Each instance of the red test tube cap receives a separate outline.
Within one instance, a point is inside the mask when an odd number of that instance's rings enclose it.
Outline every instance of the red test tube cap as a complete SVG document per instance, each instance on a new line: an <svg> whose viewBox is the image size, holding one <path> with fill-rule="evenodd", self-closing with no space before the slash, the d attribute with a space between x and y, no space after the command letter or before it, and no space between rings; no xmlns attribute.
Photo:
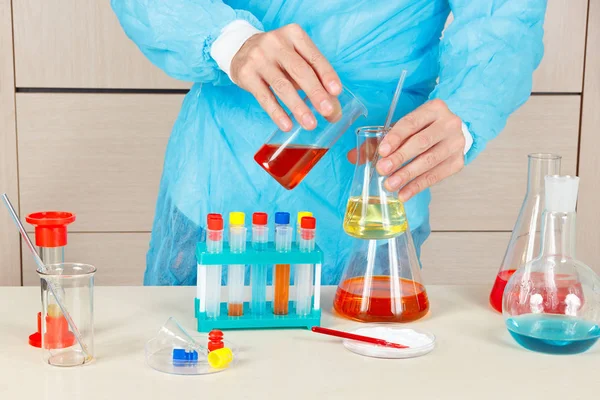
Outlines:
<svg viewBox="0 0 600 400"><path fill-rule="evenodd" d="M222 230L224 225L222 217L220 214L208 214L207 221L207 228L210 230Z"/></svg>
<svg viewBox="0 0 600 400"><path fill-rule="evenodd" d="M35 227L35 237L36 245L40 247L64 247L67 243L67 225L68 225L75 221L75 215L69 212L53 211L47 211L45 212L38 212L30 214L26 217L26 221Z"/></svg>
<svg viewBox="0 0 600 400"><path fill-rule="evenodd" d="M268 221L268 216L266 213L262 212L254 212L253 215L252 219L252 223L256 225L267 225Z"/></svg>
<svg viewBox="0 0 600 400"><path fill-rule="evenodd" d="M306 229L315 229L316 227L316 219L313 217L302 217L301 222L301 228Z"/></svg>

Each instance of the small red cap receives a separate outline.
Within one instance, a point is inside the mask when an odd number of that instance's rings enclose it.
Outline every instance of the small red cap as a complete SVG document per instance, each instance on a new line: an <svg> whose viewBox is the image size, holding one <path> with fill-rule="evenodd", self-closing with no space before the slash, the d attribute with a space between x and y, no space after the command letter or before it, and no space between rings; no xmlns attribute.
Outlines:
<svg viewBox="0 0 600 400"><path fill-rule="evenodd" d="M30 224L35 226L35 233L36 245L40 247L61 247L67 245L67 226L76 220L74 213L55 211L48 211L46 212L38 212L30 214L26 217L26 221Z"/></svg>
<svg viewBox="0 0 600 400"><path fill-rule="evenodd" d="M268 220L268 216L266 213L262 212L254 212L253 215L252 219L252 223L256 225L267 225Z"/></svg>
<svg viewBox="0 0 600 400"><path fill-rule="evenodd" d="M207 218L207 225L208 229L213 230L222 230L224 225L222 217L220 214L209 214Z"/></svg>
<svg viewBox="0 0 600 400"><path fill-rule="evenodd" d="M313 217L302 217L301 222L301 228L308 229L315 229L316 227L316 219Z"/></svg>

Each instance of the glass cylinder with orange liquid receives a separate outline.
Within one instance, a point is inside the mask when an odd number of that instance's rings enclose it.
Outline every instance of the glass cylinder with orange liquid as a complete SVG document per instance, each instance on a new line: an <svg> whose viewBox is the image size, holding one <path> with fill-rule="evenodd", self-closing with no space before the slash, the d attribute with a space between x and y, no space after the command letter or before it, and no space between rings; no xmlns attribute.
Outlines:
<svg viewBox="0 0 600 400"><path fill-rule="evenodd" d="M344 230L350 236L355 238L352 254L340 281L334 300L334 309L339 315L354 320L366 322L407 322L419 319L429 312L429 303L426 291L420 276L420 265L409 228L403 204L398 200L396 195L387 191L383 185L384 177L380 176L375 169L377 148L385 133L383 127L365 127L357 131L356 166L351 191L344 220Z"/></svg>
<svg viewBox="0 0 600 400"><path fill-rule="evenodd" d="M544 180L546 175L556 175L560 173L561 157L554 154L536 153L528 155L528 173L526 194L517 219L500 268L491 291L489 299L491 305L497 312L502 312L502 302L504 290L509 280L516 270L520 268L537 256L540 249L541 216L544 206Z"/></svg>
<svg viewBox="0 0 600 400"><path fill-rule="evenodd" d="M344 88L338 99L341 109L341 117L339 113L334 120L329 121L319 114L310 102L307 105L316 118L317 124L316 128L310 131L305 130L290 114L293 125L289 132L276 130L254 156L256 162L286 189L290 190L296 187L350 126L362 115L367 116L367 111L365 107L351 92Z"/></svg>

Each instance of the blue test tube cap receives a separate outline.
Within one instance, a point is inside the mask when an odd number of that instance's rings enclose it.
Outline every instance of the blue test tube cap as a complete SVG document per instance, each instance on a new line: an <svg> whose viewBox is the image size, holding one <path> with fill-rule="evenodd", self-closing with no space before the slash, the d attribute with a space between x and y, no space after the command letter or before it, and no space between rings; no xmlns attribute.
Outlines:
<svg viewBox="0 0 600 400"><path fill-rule="evenodd" d="M275 217L275 224L286 225L290 223L290 213L286 212L276 212Z"/></svg>

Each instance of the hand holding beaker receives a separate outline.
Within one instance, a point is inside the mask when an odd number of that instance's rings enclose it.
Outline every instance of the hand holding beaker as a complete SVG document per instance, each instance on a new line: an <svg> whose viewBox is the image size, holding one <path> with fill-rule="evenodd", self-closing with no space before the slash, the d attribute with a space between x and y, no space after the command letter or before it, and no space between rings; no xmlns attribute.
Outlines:
<svg viewBox="0 0 600 400"><path fill-rule="evenodd" d="M315 116L297 92L298 88L306 93L317 112L331 122L335 122L341 118L341 107L337 97L342 91L341 82L333 68L302 28L296 24L291 24L272 31L257 34L249 38L235 55L231 63L231 77L237 85L253 94L263 108L280 129L287 132L293 128L292 122L278 102L275 95L291 110L295 119L305 130L316 129L317 123Z"/></svg>

